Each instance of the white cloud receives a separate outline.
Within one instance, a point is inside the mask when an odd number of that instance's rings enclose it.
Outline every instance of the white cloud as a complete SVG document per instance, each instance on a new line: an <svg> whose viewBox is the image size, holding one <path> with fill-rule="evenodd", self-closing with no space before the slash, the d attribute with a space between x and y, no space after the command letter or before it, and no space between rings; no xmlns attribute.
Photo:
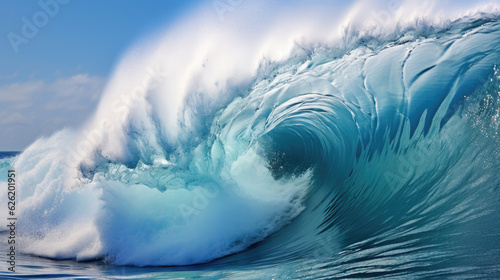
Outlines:
<svg viewBox="0 0 500 280"><path fill-rule="evenodd" d="M93 77L86 74L79 74L66 79L59 79L54 82L50 87L52 91L56 92L60 96L72 96L76 94L84 94L89 97L93 99L97 96L99 96L99 91L101 88L103 82L100 77Z"/></svg>
<svg viewBox="0 0 500 280"><path fill-rule="evenodd" d="M0 88L0 102L5 101L22 101L27 99L34 93L46 87L46 84L42 81L30 81L25 83L16 83L8 85L2 86Z"/></svg>
<svg viewBox="0 0 500 280"><path fill-rule="evenodd" d="M29 119L24 115L18 112L14 112L13 114L2 114L2 116L0 120L1 124L13 125L18 124L27 124L29 123Z"/></svg>
<svg viewBox="0 0 500 280"><path fill-rule="evenodd" d="M0 138L0 150L22 150L27 145L42 136L47 136L64 127L73 127L78 125L82 122L94 111L102 91L104 84L104 78L85 74L79 74L70 77L60 78L51 82L40 80L31 80L21 83L16 83L0 86L0 130L3 134L12 136L7 138Z"/></svg>

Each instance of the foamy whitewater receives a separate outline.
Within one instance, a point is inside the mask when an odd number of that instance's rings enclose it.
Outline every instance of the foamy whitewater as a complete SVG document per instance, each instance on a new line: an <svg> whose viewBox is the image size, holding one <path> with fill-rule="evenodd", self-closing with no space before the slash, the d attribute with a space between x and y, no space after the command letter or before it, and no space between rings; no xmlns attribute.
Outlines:
<svg viewBox="0 0 500 280"><path fill-rule="evenodd" d="M159 31L131 48L117 67L93 116L81 127L64 129L48 138L39 139L17 157L0 159L1 174L13 165L18 175L18 235L21 254L60 260L93 261L110 266L188 266L174 271L203 271L196 277L223 278L298 278L302 279L343 278L500 277L500 68L500 19L497 2L454 2L439 4L429 1L330 3L320 2L284 5L232 0L222 6L204 5L168 29ZM192 277L187 274L166 274L160 277ZM0 208L7 208L6 196L2 194ZM2 221L8 211L0 211Z"/></svg>

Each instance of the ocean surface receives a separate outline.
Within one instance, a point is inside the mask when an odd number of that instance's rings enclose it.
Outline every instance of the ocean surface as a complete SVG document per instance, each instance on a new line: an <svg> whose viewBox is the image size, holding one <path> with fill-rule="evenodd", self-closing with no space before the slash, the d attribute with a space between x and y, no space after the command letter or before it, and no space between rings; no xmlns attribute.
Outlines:
<svg viewBox="0 0 500 280"><path fill-rule="evenodd" d="M294 43L288 52L262 56L261 49L277 50L268 39L260 41L247 34L220 35L221 41L180 28L182 32L166 31L171 36L130 51L117 68L94 115L81 128L67 129L38 140L21 153L0 153L0 183L5 185L7 169L16 169L17 260L15 273L6 272L7 244L1 241L1 279L69 278L90 279L334 279L347 278L399 279L491 279L500 278L500 19L491 9L441 21L425 20L393 23L391 28L369 33L370 27L350 25L340 39ZM0 220L7 221L7 194L0 194ZM271 34L287 36L285 27ZM9 232L2 231L0 239L7 240ZM311 34L305 26L302 35Z"/></svg>

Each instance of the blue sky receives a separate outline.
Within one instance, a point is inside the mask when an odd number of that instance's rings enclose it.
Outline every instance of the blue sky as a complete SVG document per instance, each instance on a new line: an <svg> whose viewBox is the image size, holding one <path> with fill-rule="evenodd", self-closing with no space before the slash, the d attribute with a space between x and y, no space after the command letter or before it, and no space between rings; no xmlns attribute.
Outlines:
<svg viewBox="0 0 500 280"><path fill-rule="evenodd" d="M4 0L0 2L0 79L0 150L22 150L40 136L47 136L66 126L73 126L84 121L93 111L108 77L124 52L135 42L174 22L177 18L190 11L200 1L167 1L153 0L139 1L57 0L26 1Z"/></svg>

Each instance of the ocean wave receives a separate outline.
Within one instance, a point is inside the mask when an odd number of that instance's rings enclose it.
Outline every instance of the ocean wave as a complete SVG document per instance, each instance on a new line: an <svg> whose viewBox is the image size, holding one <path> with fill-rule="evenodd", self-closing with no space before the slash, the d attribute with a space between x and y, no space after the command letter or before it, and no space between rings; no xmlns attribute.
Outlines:
<svg viewBox="0 0 500 280"><path fill-rule="evenodd" d="M216 39L175 30L167 41L134 49L118 68L93 118L80 130L65 130L39 140L10 162L19 173L20 235L23 252L50 258L88 260L103 258L115 264L145 266L206 264L211 267L286 264L305 278L404 275L409 272L417 276L489 275L498 274L499 236L499 127L500 77L497 65L500 58L500 21L495 13L478 13L437 24L426 20L413 21L388 33L350 24L341 39L324 42L294 42L288 54L267 55L261 45L245 47L244 41L228 46L222 45L235 35L223 33ZM150 56L137 55L146 48L152 50ZM7 168L6 160L0 161L0 168ZM186 52L191 59L177 55Z"/></svg>

